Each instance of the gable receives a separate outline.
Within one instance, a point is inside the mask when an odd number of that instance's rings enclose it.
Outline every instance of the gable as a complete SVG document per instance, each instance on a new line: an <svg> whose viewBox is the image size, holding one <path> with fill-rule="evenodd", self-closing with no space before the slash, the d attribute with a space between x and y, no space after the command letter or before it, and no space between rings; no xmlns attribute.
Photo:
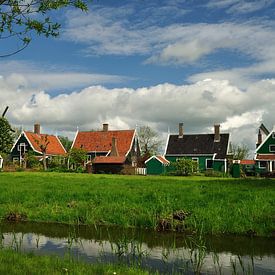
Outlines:
<svg viewBox="0 0 275 275"><path fill-rule="evenodd" d="M275 154L275 132L271 132L258 148L256 150L257 154Z"/></svg>
<svg viewBox="0 0 275 275"><path fill-rule="evenodd" d="M214 142L214 134L193 134L191 135L185 135L181 138L177 135L171 135L169 136L165 155L183 155L181 156L188 155L212 155L216 154L215 157L217 159L224 159L226 158L229 141L229 134L220 134L220 142Z"/></svg>
<svg viewBox="0 0 275 275"><path fill-rule="evenodd" d="M39 152L37 153L42 153L40 148L39 143L45 141L46 136L49 143L46 150L46 154L49 155L65 155L66 153L66 151L57 137L52 135L41 134L37 134L30 132L24 132L24 134L31 145L34 151Z"/></svg>
<svg viewBox="0 0 275 275"><path fill-rule="evenodd" d="M121 156L126 156L131 149L134 141L135 135L135 130L119 130L115 131L108 131L86 132L77 132L74 143L72 148L81 148L88 152L104 152L108 153L112 147L112 139L113 137L117 139L117 144L118 154Z"/></svg>

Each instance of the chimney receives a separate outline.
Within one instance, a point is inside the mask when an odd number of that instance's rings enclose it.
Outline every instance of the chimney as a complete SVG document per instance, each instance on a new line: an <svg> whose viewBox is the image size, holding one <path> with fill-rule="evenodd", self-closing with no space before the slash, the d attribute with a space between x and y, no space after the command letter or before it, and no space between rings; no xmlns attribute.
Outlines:
<svg viewBox="0 0 275 275"><path fill-rule="evenodd" d="M220 142L220 124L215 124L214 127L214 142Z"/></svg>
<svg viewBox="0 0 275 275"><path fill-rule="evenodd" d="M110 154L110 156L119 156L117 146L117 138L113 137L112 138L112 146Z"/></svg>
<svg viewBox="0 0 275 275"><path fill-rule="evenodd" d="M103 126L103 131L106 132L108 131L108 123L104 123Z"/></svg>
<svg viewBox="0 0 275 275"><path fill-rule="evenodd" d="M36 123L35 125L34 123L34 133L40 135L40 124Z"/></svg>
<svg viewBox="0 0 275 275"><path fill-rule="evenodd" d="M261 131L259 128L258 135L258 140L256 144L256 149L262 142L262 136Z"/></svg>
<svg viewBox="0 0 275 275"><path fill-rule="evenodd" d="M179 138L183 138L183 123L179 123Z"/></svg>

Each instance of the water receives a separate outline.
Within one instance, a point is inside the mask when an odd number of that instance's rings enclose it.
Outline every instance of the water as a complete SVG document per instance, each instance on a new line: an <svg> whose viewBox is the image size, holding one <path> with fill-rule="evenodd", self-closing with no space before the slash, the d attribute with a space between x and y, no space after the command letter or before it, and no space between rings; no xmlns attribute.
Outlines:
<svg viewBox="0 0 275 275"><path fill-rule="evenodd" d="M121 262L130 265L136 265L141 266L151 271L158 271L162 273L176 273L193 274L200 271L205 274L275 274L275 238L242 237L230 236L199 238L199 236L187 236L181 233L159 233L151 230L129 229L124 229L116 227L72 226L56 224L26 223L0 223L0 232L3 236L0 246L12 248L23 252L32 252L39 255L52 254L63 256L68 254L80 260L92 263L104 262L113 263Z"/></svg>

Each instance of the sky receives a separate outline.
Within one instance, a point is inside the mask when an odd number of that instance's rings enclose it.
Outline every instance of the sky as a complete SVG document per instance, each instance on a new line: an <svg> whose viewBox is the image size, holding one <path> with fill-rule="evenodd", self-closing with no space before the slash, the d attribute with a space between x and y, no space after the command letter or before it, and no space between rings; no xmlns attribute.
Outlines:
<svg viewBox="0 0 275 275"><path fill-rule="evenodd" d="M184 133L212 133L215 122L221 124L221 132L231 132L231 141L236 144L246 144L252 151L255 147L258 127L263 122L270 131L275 123L275 0L204 0L138 0L118 1L96 0L91 2L87 13L72 9L65 9L52 15L62 24L59 38L47 38L33 35L31 44L23 51L15 55L0 59L0 111L9 106L7 117L12 125L30 130L34 123L40 123L44 132L68 136L72 138L77 128L81 130L99 129L103 123L109 123L109 129L128 129L143 125L148 125L155 129L164 141L168 131L172 133L177 132L179 122L184 122ZM13 40L0 41L0 54L17 47L17 42Z"/></svg>

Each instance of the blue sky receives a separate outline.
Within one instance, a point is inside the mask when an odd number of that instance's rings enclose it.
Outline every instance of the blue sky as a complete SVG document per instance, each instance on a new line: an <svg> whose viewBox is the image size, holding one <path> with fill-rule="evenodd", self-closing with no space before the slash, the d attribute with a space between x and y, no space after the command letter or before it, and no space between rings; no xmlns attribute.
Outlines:
<svg viewBox="0 0 275 275"><path fill-rule="evenodd" d="M70 133L77 126L84 129L93 128L107 120L116 128L123 127L133 127L137 124L149 124L163 134L168 127L175 129L178 122L184 121L187 131L194 132L209 131L213 124L219 122L224 130L232 132L234 141L248 143L252 146L257 127L260 122L266 123L269 128L273 128L274 104L270 99L274 95L275 63L275 0L261 0L255 1L235 0L183 1L179 0L161 1L98 1L91 2L88 14L73 10L65 10L52 15L62 23L61 35L58 39L33 36L33 41L24 51L8 58L0 58L0 89L1 107L7 104L11 105L10 118L14 124L29 127L34 119L38 119L49 129ZM4 45L10 49L15 46L15 41L9 41ZM20 103L14 102L15 98L20 98Z"/></svg>

